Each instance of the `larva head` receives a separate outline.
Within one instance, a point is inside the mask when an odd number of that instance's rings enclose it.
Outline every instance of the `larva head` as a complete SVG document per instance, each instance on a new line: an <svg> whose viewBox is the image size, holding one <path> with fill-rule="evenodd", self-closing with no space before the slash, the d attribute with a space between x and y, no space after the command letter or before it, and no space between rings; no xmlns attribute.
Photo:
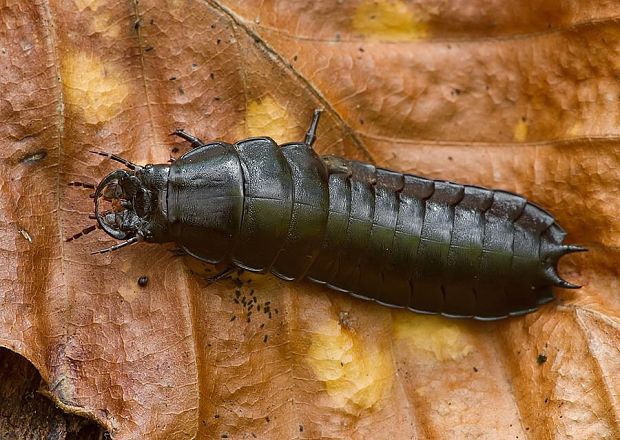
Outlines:
<svg viewBox="0 0 620 440"><path fill-rule="evenodd" d="M117 170L105 177L98 185L94 194L95 204L95 217L101 228L109 235L119 240L146 241L158 242L166 241L167 229L165 214L165 197L168 169L168 165L148 165L144 167L135 166L132 171Z"/></svg>

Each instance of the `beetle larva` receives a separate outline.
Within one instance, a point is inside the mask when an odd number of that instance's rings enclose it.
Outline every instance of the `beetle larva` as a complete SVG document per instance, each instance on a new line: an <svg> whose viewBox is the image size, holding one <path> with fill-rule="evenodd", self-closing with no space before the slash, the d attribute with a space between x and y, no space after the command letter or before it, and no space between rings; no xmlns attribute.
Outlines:
<svg viewBox="0 0 620 440"><path fill-rule="evenodd" d="M320 114L317 109L304 142L289 143L279 146L268 137L252 138L232 144L221 142L206 143L180 130L173 133L191 142L194 148L173 163L139 166L112 154L95 152L125 164L129 170L114 170L95 187L95 216L100 228L122 242L97 253L112 251L137 242L176 242L186 253L210 263L224 263L254 272L270 272L285 280L310 279L336 289L387 305L453 317L472 317L485 320L524 314L553 299L552 286L578 288L557 276L556 265L563 254L585 250L581 247L561 244L566 234L549 213L517 194L394 172L363 163L330 156L319 157L312 148ZM100 209L103 202L111 206L106 210Z"/></svg>

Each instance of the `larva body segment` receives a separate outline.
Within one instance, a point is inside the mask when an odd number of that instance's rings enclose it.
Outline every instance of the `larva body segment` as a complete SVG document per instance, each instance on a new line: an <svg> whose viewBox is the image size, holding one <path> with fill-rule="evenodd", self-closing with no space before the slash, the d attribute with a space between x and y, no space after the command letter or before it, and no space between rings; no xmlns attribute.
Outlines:
<svg viewBox="0 0 620 440"><path fill-rule="evenodd" d="M394 172L363 163L330 156L319 157L311 146L319 116L316 112L305 142L280 145L265 137L248 139L232 144L217 142L207 144L183 132L175 133L197 146L172 164L139 166L123 161L133 172L115 171L100 183L95 194L97 219L101 227L117 239L130 239L111 250L138 240L157 242L173 241L191 255L211 263L224 263L255 272L270 272L286 280L309 279L381 304L453 317L472 317L485 320L524 314L553 299L552 286L575 288L556 274L557 261L562 255L584 249L562 244L565 234L549 213L516 194ZM98 202L104 195L126 207L125 211L100 213Z"/></svg>

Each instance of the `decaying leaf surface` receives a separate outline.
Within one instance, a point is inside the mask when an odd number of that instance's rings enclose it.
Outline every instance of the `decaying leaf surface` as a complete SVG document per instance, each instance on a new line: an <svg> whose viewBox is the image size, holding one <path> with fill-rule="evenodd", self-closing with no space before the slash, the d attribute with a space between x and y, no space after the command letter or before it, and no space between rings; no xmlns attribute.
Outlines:
<svg viewBox="0 0 620 440"><path fill-rule="evenodd" d="M364 0L341 3L330 1L168 1L115 2L92 0L22 2L8 0L0 6L1 125L0 234L0 344L29 358L49 385L49 393L65 408L97 419L118 438L397 438L620 438L620 298L618 294L620 98L620 6L615 1L436 1ZM88 254L112 242L99 232L68 244L62 240L88 225L91 202L86 193L66 185L73 180L92 182L109 172L114 165L86 152L93 148L121 154L135 162L164 162L186 147L168 136L175 128L184 128L206 139L234 140L255 135L270 135L280 142L301 139L313 108L325 107L317 149L423 175L521 192L553 212L569 233L568 241L588 245L590 253L567 257L560 268L567 278L585 286L577 292L558 292L560 300L534 314L497 323L454 321L387 309L306 283L287 284L270 277L242 277L241 286L227 281L206 285L200 264L173 256L166 247L142 245L105 255ZM248 321L243 296L264 306ZM146 288L136 284L142 274L150 278Z"/></svg>

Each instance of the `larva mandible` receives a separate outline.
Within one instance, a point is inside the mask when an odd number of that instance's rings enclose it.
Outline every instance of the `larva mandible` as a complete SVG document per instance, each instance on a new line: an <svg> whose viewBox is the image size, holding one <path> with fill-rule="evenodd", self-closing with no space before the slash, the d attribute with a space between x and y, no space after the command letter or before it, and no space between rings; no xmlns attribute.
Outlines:
<svg viewBox="0 0 620 440"><path fill-rule="evenodd" d="M193 149L170 164L137 165L113 154L94 152L124 164L129 170L118 169L107 176L96 186L73 181L70 185L94 188L95 217L101 230L123 242L94 253L109 252L140 241L159 243L174 242L189 254L209 263L224 263L254 272L270 272L287 281L306 278L358 297L419 312L489 320L528 313L554 298L552 287L579 288L557 276L557 262L564 254L586 250L578 246L561 244L566 234L550 213L516 194L390 171L368 164L331 156L319 157L312 148L320 115L316 109L304 142L293 142L279 146L269 137L249 138L233 144L218 142L207 143L179 129L174 134L192 143ZM67 240L72 240L95 229L93 225ZM110 205L102 212L102 203Z"/></svg>

